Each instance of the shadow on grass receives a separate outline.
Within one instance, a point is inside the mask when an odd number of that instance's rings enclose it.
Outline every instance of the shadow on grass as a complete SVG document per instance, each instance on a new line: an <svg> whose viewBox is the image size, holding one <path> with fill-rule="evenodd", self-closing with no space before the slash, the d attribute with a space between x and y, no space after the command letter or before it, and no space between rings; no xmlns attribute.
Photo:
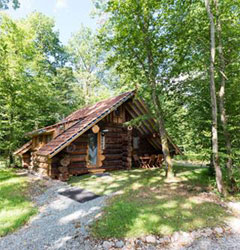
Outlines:
<svg viewBox="0 0 240 250"><path fill-rule="evenodd" d="M98 194L109 194L115 192L119 194L110 200L104 211L103 216L93 224L92 230L94 235L101 238L116 237L136 237L149 234L167 235L179 230L186 231L190 231L198 228L215 226L223 223L224 219L228 215L222 207L214 203L203 199L197 196L199 191L206 190L212 181L208 175L208 169L196 166L175 166L174 171L176 175L175 179L171 181L166 181L164 177L165 173L163 169L138 169L127 171L119 171L111 172L110 177L97 177L93 175L89 175L80 177L73 177L70 181L70 183Z"/></svg>
<svg viewBox="0 0 240 250"><path fill-rule="evenodd" d="M131 188L135 189L153 184L157 182L162 183L164 179L163 177L164 175L162 170L156 169L142 170L144 169L134 169L136 170L124 171L115 171L111 172L110 176L99 177L94 175L75 176L70 179L69 183L74 186L78 186L82 188L86 189L100 195L107 195L114 192L121 191Z"/></svg>
<svg viewBox="0 0 240 250"><path fill-rule="evenodd" d="M160 185L164 182L165 173L163 169L133 169L135 170L115 171L111 172L109 176L100 177L93 175L87 174L89 175L77 176L71 177L69 184L83 188L95 193L99 195L107 195L118 191L122 191L126 190L130 188L134 189L134 190L145 186ZM196 167L185 167L175 166L174 171L177 177L181 178L183 182L190 185L209 186L211 178L208 175L208 169L204 168Z"/></svg>
<svg viewBox="0 0 240 250"><path fill-rule="evenodd" d="M176 175L182 178L182 182L186 184L201 186L203 187L204 186L206 187L212 184L212 180L215 179L210 175L209 174L209 169L204 167L205 168L199 167L175 167L175 169Z"/></svg>
<svg viewBox="0 0 240 250"><path fill-rule="evenodd" d="M138 237L151 234L160 235L169 235L176 231L191 231L200 228L207 227L211 227L222 224L224 219L228 217L228 215L222 207L214 203L203 201L194 196L175 195L170 196L167 194L150 194L150 190L144 195L144 190L138 191L133 193L133 192L113 198L105 209L102 217L93 224L92 229L93 234L97 237L102 238L117 237L115 238L134 237Z"/></svg>

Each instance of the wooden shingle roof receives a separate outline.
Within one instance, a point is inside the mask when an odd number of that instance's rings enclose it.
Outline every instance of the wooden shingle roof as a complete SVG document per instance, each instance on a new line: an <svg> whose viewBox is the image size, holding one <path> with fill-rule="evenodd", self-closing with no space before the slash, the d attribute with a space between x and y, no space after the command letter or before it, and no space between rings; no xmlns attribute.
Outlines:
<svg viewBox="0 0 240 250"><path fill-rule="evenodd" d="M52 140L41 148L36 152L38 155L47 156L51 158L67 146L73 141L106 116L123 103L129 99L134 96L135 91L130 91L132 92L127 92L116 97L111 98L103 101L101 101L95 104L76 111L64 119L61 123L74 121L71 127L70 127L57 136Z"/></svg>

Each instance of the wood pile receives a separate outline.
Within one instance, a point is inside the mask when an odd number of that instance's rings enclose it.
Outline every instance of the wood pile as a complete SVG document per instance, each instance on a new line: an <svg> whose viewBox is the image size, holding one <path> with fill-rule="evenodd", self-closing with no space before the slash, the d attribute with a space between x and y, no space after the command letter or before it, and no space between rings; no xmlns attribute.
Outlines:
<svg viewBox="0 0 240 250"><path fill-rule="evenodd" d="M67 181L69 179L69 175L68 166L69 166L71 162L70 155L67 155L67 154L60 160L60 164L61 164L58 168L59 174L58 179L59 177L59 180L63 181Z"/></svg>

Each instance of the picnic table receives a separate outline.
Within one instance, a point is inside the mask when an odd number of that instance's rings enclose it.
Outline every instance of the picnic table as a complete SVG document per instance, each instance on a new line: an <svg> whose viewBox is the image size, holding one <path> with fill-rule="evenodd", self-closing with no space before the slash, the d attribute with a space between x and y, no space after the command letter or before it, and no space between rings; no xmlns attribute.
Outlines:
<svg viewBox="0 0 240 250"><path fill-rule="evenodd" d="M163 155L159 154L160 155L143 156L141 156L139 157L140 163L143 168L160 167L161 167L164 160Z"/></svg>

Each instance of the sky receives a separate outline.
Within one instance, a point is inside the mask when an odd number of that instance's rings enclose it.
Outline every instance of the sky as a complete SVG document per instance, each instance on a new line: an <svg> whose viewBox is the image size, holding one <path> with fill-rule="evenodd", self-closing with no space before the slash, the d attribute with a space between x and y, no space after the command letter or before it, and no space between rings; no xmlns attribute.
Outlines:
<svg viewBox="0 0 240 250"><path fill-rule="evenodd" d="M46 15L50 17L54 18L56 25L56 30L58 30L60 34L60 39L65 45L69 39L74 32L78 31L81 25L87 26L93 29L97 27L96 20L91 17L91 13L93 5L91 0L20 0L21 5L19 9L15 10L11 8L3 12L5 12L15 19L23 18L32 12L35 11L41 12Z"/></svg>

